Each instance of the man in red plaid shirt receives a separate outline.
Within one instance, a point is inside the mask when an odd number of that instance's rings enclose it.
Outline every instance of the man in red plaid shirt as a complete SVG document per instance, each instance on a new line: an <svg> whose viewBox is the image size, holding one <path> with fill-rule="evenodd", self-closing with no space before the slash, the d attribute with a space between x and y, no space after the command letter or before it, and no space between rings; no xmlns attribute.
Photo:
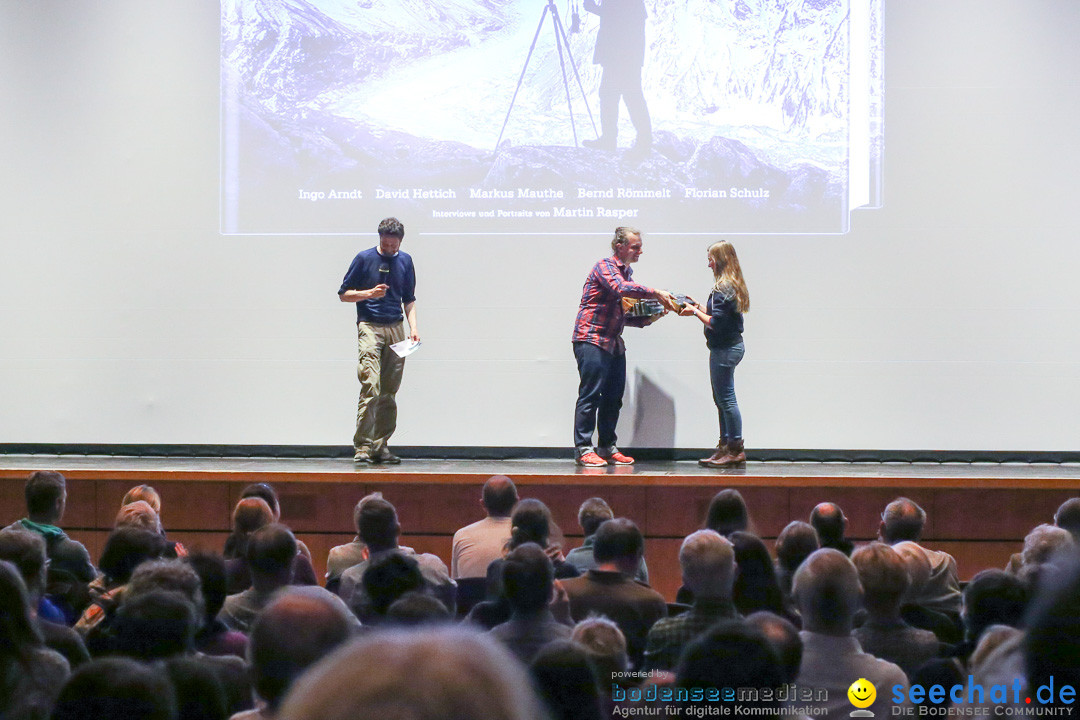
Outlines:
<svg viewBox="0 0 1080 720"><path fill-rule="evenodd" d="M616 446L616 427L622 404L626 373L625 346L621 336L624 325L642 327L650 324L661 316L626 318L621 298L655 298L668 310L677 310L678 302L671 293L632 282L630 265L638 260L642 252L641 231L630 227L617 227L612 242L613 255L597 262L586 279L572 338L580 379L578 398L575 411L574 434L576 463L584 466L633 465L634 459L619 452ZM594 428L598 435L598 445L594 450L592 442Z"/></svg>

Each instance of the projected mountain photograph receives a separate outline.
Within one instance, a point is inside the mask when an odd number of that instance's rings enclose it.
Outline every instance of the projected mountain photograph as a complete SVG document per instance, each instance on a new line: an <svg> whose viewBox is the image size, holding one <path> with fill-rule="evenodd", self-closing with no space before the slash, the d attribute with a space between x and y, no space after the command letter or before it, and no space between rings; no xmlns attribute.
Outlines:
<svg viewBox="0 0 1080 720"><path fill-rule="evenodd" d="M222 143L221 232L228 234L356 232L381 216L424 217L423 226L451 232L590 232L624 223L670 233L846 233L852 209L879 205L882 140L881 0L391 0L222 0Z"/></svg>

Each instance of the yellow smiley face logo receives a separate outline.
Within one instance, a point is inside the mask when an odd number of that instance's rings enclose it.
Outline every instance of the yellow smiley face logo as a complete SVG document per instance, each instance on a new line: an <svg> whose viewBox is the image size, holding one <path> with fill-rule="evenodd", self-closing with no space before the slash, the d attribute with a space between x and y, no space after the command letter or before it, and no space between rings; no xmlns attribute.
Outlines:
<svg viewBox="0 0 1080 720"><path fill-rule="evenodd" d="M851 685L848 690L848 698L852 705L863 710L873 704L876 698L876 687L864 678L860 678Z"/></svg>

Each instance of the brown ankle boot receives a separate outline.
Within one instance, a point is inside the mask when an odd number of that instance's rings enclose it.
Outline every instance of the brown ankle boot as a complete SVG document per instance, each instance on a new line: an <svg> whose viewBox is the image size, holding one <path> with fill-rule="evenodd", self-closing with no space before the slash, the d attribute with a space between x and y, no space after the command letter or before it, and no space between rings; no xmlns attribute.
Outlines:
<svg viewBox="0 0 1080 720"><path fill-rule="evenodd" d="M714 462L718 461L725 456L727 448L726 441L722 438L720 438L716 449L710 457L699 459L698 464L703 467L709 467Z"/></svg>
<svg viewBox="0 0 1080 720"><path fill-rule="evenodd" d="M718 468L733 467L745 464L746 458L744 450L744 442L742 438L730 440L727 442L725 454L718 459L707 463L708 467Z"/></svg>

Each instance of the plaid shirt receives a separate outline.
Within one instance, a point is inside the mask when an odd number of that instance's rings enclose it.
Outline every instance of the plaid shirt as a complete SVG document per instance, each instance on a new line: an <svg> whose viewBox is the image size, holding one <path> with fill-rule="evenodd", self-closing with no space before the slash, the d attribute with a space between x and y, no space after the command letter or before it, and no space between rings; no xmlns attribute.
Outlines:
<svg viewBox="0 0 1080 720"><path fill-rule="evenodd" d="M717 622L724 619L736 619L740 617L731 601L726 600L704 600L696 603L692 608L677 616L665 618L656 622L648 633L644 661L644 670L674 670L682 650L689 643Z"/></svg>
<svg viewBox="0 0 1080 720"><path fill-rule="evenodd" d="M589 342L610 353L618 355L626 351L621 335L624 325L641 326L646 318L632 318L627 321L621 302L622 297L648 298L652 296L652 289L631 281L632 271L628 265L620 263L616 257L612 256L601 260L594 265L585 282L573 334L572 342Z"/></svg>

